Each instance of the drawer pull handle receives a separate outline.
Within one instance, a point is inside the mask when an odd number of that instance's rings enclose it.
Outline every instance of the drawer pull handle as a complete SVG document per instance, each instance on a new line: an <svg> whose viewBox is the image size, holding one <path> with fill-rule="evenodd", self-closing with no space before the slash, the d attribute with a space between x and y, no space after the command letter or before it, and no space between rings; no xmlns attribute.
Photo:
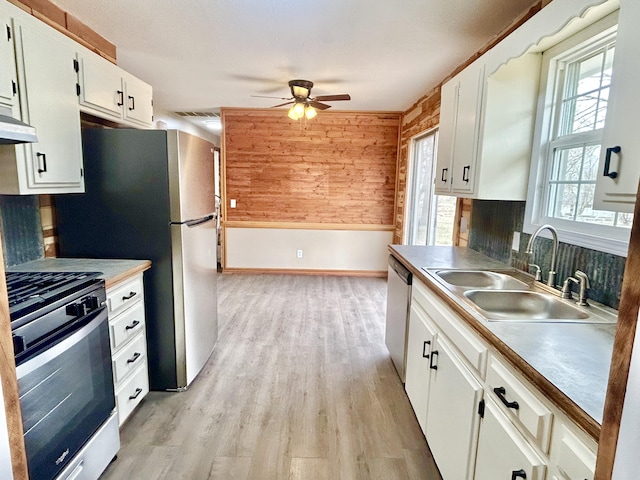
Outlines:
<svg viewBox="0 0 640 480"><path fill-rule="evenodd" d="M130 295L124 295L122 298L123 301L129 300L137 295L137 292L133 291L132 291L128 294Z"/></svg>
<svg viewBox="0 0 640 480"><path fill-rule="evenodd" d="M135 393L134 395L130 395L129 398L130 400L134 400L135 399L141 394L143 390L140 388L136 388Z"/></svg>
<svg viewBox="0 0 640 480"><path fill-rule="evenodd" d="M441 178L441 182L446 183L447 183L447 176L448 168L443 168L442 171Z"/></svg>
<svg viewBox="0 0 640 480"><path fill-rule="evenodd" d="M515 480L518 478L526 479L526 472L522 469L517 471L512 471L512 473L511 480Z"/></svg>
<svg viewBox="0 0 640 480"><path fill-rule="evenodd" d="M124 98L123 93L125 93L121 90L117 90L118 99L117 106L122 106L124 103Z"/></svg>
<svg viewBox="0 0 640 480"><path fill-rule="evenodd" d="M462 180L467 183L469 183L469 175L470 165L468 165L463 167L463 171Z"/></svg>
<svg viewBox="0 0 640 480"><path fill-rule="evenodd" d="M614 153L618 154L622 151L620 146L616 146L614 147L610 147L606 149L604 168L603 176L609 177L609 178L613 179L617 178L618 174L616 171L611 172L610 170L611 154Z"/></svg>
<svg viewBox="0 0 640 480"><path fill-rule="evenodd" d="M431 341L429 340L423 342L423 350L422 354L423 358L429 358L429 353L425 353L427 352L427 346L431 344Z"/></svg>
<svg viewBox="0 0 640 480"><path fill-rule="evenodd" d="M136 320L134 320L131 324L126 326L125 329L128 330L134 329L134 328L140 324L140 321Z"/></svg>
<svg viewBox="0 0 640 480"><path fill-rule="evenodd" d="M430 364L430 369L437 370L437 364L436 366L433 362L434 358L438 355L438 351L436 350L431 353Z"/></svg>
<svg viewBox="0 0 640 480"><path fill-rule="evenodd" d="M508 408L514 408L512 409L518 410L519 409L519 405L517 401L510 402L505 398L506 391L504 387L495 387L493 390L503 404Z"/></svg>
<svg viewBox="0 0 640 480"><path fill-rule="evenodd" d="M132 358L131 358L127 360L127 364L133 363L142 355L138 352L135 352Z"/></svg>

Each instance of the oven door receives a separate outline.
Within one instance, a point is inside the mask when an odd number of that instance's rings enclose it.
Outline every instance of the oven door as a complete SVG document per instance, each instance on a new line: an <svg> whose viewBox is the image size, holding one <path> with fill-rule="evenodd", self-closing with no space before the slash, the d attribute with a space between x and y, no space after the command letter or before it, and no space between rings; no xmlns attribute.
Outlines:
<svg viewBox="0 0 640 480"><path fill-rule="evenodd" d="M55 337L46 341L27 357L19 360L17 373L29 474L31 480L52 479L62 470L109 416L115 407L110 350L107 312L106 307L101 307L56 333Z"/></svg>

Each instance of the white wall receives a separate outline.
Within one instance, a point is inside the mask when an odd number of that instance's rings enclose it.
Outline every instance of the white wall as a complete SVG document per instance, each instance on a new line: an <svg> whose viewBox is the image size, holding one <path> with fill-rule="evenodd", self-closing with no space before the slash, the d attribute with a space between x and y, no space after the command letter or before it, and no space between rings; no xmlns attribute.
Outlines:
<svg viewBox="0 0 640 480"><path fill-rule="evenodd" d="M638 478L640 470L640 354L640 328L637 328L635 336L624 403L612 476L612 480L625 480Z"/></svg>
<svg viewBox="0 0 640 480"><path fill-rule="evenodd" d="M255 228L226 228L226 268L251 269L292 269L309 270L386 272L388 252L387 247L393 241L393 231L316 230ZM303 258L296 258L297 249L303 251Z"/></svg>
<svg viewBox="0 0 640 480"><path fill-rule="evenodd" d="M220 147L221 143L220 135L217 135L212 132L198 126L171 112L160 109L154 107L154 120L158 129L175 129L180 130L205 139L213 143L216 147Z"/></svg>

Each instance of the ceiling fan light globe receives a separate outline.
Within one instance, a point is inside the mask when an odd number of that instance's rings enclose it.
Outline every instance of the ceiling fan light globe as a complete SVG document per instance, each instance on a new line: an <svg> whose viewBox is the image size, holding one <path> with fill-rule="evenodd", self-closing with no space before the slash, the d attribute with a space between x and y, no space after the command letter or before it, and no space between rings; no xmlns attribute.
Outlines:
<svg viewBox="0 0 640 480"><path fill-rule="evenodd" d="M305 105L301 103L296 103L292 108L293 111L296 116L296 119L299 119L303 117L305 113Z"/></svg>
<svg viewBox="0 0 640 480"><path fill-rule="evenodd" d="M291 107L288 111L288 117L293 120L298 120L298 118L294 109L294 107Z"/></svg>
<svg viewBox="0 0 640 480"><path fill-rule="evenodd" d="M305 109L305 115L306 119L310 120L317 116L317 112L316 109L311 106L307 106Z"/></svg>

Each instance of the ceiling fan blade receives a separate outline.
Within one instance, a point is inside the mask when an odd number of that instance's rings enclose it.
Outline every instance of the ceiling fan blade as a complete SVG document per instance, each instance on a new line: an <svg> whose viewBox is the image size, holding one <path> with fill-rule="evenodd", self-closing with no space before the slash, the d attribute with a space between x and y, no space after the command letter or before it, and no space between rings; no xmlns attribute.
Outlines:
<svg viewBox="0 0 640 480"><path fill-rule="evenodd" d="M331 106L323 103L321 103L319 102L314 99L309 101L309 105L319 110L325 110L332 107Z"/></svg>
<svg viewBox="0 0 640 480"><path fill-rule="evenodd" d="M336 101L351 100L351 98L349 94L339 94L335 95L321 95L314 98L315 101Z"/></svg>
<svg viewBox="0 0 640 480"><path fill-rule="evenodd" d="M292 101L290 101L285 103L284 103L276 105L275 105L269 108L275 108L291 104L296 103Z"/></svg>
<svg viewBox="0 0 640 480"><path fill-rule="evenodd" d="M291 100L294 98L290 97L284 97L274 96L256 95L250 95L251 97L260 98L268 98L286 100Z"/></svg>

